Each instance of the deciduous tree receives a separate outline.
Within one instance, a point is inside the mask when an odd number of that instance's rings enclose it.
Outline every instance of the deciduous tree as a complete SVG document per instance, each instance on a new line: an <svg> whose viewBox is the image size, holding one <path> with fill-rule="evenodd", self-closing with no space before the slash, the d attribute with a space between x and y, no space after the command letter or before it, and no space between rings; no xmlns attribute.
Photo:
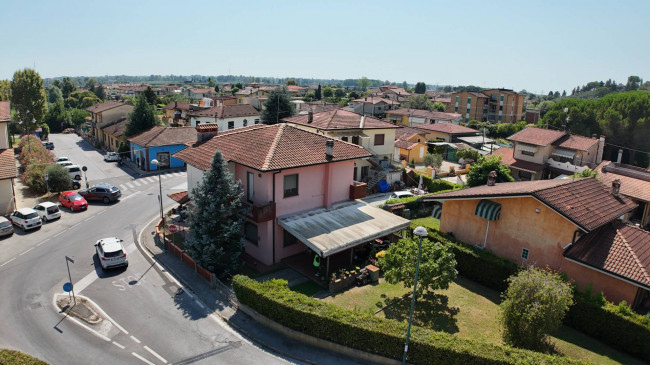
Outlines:
<svg viewBox="0 0 650 365"><path fill-rule="evenodd" d="M414 92L417 94L425 94L426 90L426 84L423 82L417 82L415 86Z"/></svg>
<svg viewBox="0 0 650 365"><path fill-rule="evenodd" d="M291 116L295 114L295 107L290 101L290 97L286 87L276 88L269 93L267 100L264 105L265 109L261 112L261 118L265 124L275 124L284 118Z"/></svg>
<svg viewBox="0 0 650 365"><path fill-rule="evenodd" d="M358 80L358 87L363 91L367 90L371 83L369 79L366 77L364 76Z"/></svg>
<svg viewBox="0 0 650 365"><path fill-rule="evenodd" d="M47 99L48 103L55 103L59 102L63 103L63 98L61 90L56 86L52 85L48 88L47 95Z"/></svg>
<svg viewBox="0 0 650 365"><path fill-rule="evenodd" d="M47 184L50 192L59 193L63 191L68 190L72 187L72 180L67 170L62 166L58 164L54 163L55 164L48 165L45 169L45 174L48 174Z"/></svg>
<svg viewBox="0 0 650 365"><path fill-rule="evenodd" d="M333 89L331 87L327 86L323 89L323 96L328 98L333 96Z"/></svg>
<svg viewBox="0 0 650 365"><path fill-rule="evenodd" d="M0 101L3 101L10 100L10 96L11 84L8 80L0 80Z"/></svg>
<svg viewBox="0 0 650 365"><path fill-rule="evenodd" d="M433 106L432 102L426 97L426 95L421 94L419 95L409 97L408 101L406 104L407 108L423 110L431 110Z"/></svg>
<svg viewBox="0 0 650 365"><path fill-rule="evenodd" d="M133 111L128 116L128 121L125 130L125 135L128 137L133 136L150 129L157 124L153 109L153 106L148 103L144 95L140 95L137 99Z"/></svg>
<svg viewBox="0 0 650 365"><path fill-rule="evenodd" d="M491 171L495 171L497 175L496 180L497 183L504 182L510 182L515 181L510 174L510 168L501 162L501 156L495 155L490 155L489 157L481 156L476 163L470 166L467 183L470 187L488 184L487 183L488 175Z"/></svg>
<svg viewBox="0 0 650 365"><path fill-rule="evenodd" d="M190 237L185 245L188 253L198 264L222 277L237 269L240 265L239 256L243 253L244 247L242 239L242 210L241 199L243 194L241 182L234 180L220 151L217 150L212 159L210 170L205 173L202 182L192 191L194 207L190 213Z"/></svg>
<svg viewBox="0 0 650 365"><path fill-rule="evenodd" d="M297 86L297 83L295 79L288 79L286 83L288 85L286 86L293 85Z"/></svg>
<svg viewBox="0 0 650 365"><path fill-rule="evenodd" d="M449 285L457 276L456 261L450 246L424 238L422 244L417 293L421 295L426 290L447 289ZM419 237L414 238L404 238L389 247L384 256L379 259L379 265L385 273L384 277L388 283L395 284L402 282L405 288L412 288L414 283Z"/></svg>
<svg viewBox="0 0 650 365"><path fill-rule="evenodd" d="M63 96L64 99L67 99L69 95L73 92L77 90L77 86L73 83L69 77L65 77L63 80L62 84L61 89Z"/></svg>
<svg viewBox="0 0 650 365"><path fill-rule="evenodd" d="M26 134L32 133L36 128L37 124L43 121L46 111L46 97L41 77L37 72L28 68L23 69L15 72L11 84L11 103L16 112L16 119L22 122L22 128Z"/></svg>
<svg viewBox="0 0 650 365"><path fill-rule="evenodd" d="M439 101L435 101L432 105L432 110L440 112L445 112L446 110L446 105Z"/></svg>

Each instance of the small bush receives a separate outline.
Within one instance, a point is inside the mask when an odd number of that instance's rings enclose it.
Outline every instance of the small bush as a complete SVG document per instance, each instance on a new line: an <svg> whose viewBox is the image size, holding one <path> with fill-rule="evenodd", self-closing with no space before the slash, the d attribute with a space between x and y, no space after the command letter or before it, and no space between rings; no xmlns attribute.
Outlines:
<svg viewBox="0 0 650 365"><path fill-rule="evenodd" d="M70 189L72 185L72 180L67 170L62 166L58 164L54 163L55 164L48 165L45 169L45 173L48 174L48 178L47 183L50 191L58 193Z"/></svg>
<svg viewBox="0 0 650 365"><path fill-rule="evenodd" d="M32 135L21 137L19 145L21 152L19 156L19 160L24 170L21 178L26 186L27 185L32 192L41 193L46 192L46 184L44 178L45 170L47 166L53 163L54 159L53 155L44 147L39 139Z"/></svg>

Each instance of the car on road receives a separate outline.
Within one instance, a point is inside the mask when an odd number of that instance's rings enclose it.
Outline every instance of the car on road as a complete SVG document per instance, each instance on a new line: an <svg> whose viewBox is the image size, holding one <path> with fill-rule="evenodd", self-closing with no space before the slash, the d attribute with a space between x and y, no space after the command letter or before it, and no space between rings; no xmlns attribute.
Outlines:
<svg viewBox="0 0 650 365"><path fill-rule="evenodd" d="M78 165L71 165L69 166L64 166L64 167L68 172L70 176L73 180L80 180L81 178L82 171L80 166Z"/></svg>
<svg viewBox="0 0 650 365"><path fill-rule="evenodd" d="M0 216L0 236L3 236L12 235L14 232L12 224L8 219L2 216Z"/></svg>
<svg viewBox="0 0 650 365"><path fill-rule="evenodd" d="M75 164L70 161L58 161L60 162L55 162L58 164L64 167L71 166Z"/></svg>
<svg viewBox="0 0 650 365"><path fill-rule="evenodd" d="M55 158L54 162L58 163L60 162L69 161L71 160L67 157L59 157Z"/></svg>
<svg viewBox="0 0 650 365"><path fill-rule="evenodd" d="M20 228L24 231L31 229L36 229L41 227L42 222L39 216L36 211L30 208L22 208L13 212L10 216L12 223Z"/></svg>
<svg viewBox="0 0 650 365"><path fill-rule="evenodd" d="M58 205L54 203L50 202L44 202L40 203L33 208L39 216L43 222L45 222L61 218L61 213Z"/></svg>
<svg viewBox="0 0 650 365"><path fill-rule="evenodd" d="M101 267L105 270L109 268L119 267L123 266L128 268L128 262L127 255L122 244L123 240L115 237L99 239L95 245L97 254Z"/></svg>
<svg viewBox="0 0 650 365"><path fill-rule="evenodd" d="M54 149L54 145L53 142L47 141L43 141L42 143L45 148L49 150L53 150Z"/></svg>
<svg viewBox="0 0 650 365"><path fill-rule="evenodd" d="M401 199L416 196L416 195L409 191L405 191L398 191L394 192L390 195L390 199Z"/></svg>
<svg viewBox="0 0 650 365"><path fill-rule="evenodd" d="M121 196L121 191L117 187L107 184L98 184L100 185L95 185L90 188L81 190L80 189L79 194L89 201L93 200L96 201L102 201L107 204L117 201Z"/></svg>
<svg viewBox="0 0 650 365"><path fill-rule="evenodd" d="M108 152L104 157L104 161L109 162L116 162L121 160L121 159L120 155L116 152Z"/></svg>
<svg viewBox="0 0 650 365"><path fill-rule="evenodd" d="M71 191L67 191L61 193L59 197L59 201L63 207L65 207L73 211L77 210L82 211L80 210L85 210L88 208L88 204L86 200L80 195L76 192Z"/></svg>

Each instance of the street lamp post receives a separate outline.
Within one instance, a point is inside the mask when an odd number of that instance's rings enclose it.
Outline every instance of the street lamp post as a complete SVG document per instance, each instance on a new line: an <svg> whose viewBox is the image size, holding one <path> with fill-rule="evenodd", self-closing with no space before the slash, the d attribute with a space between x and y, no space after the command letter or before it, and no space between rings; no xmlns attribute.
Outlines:
<svg viewBox="0 0 650 365"><path fill-rule="evenodd" d="M423 237L428 235L426 228L419 226L415 228L413 233L418 236L419 236L418 251L416 267L414 282L414 287L412 297L408 324L403 356L402 363L404 365L406 362L411 327L413 315L416 296L417 285L419 269L421 255L422 241Z"/></svg>
<svg viewBox="0 0 650 365"><path fill-rule="evenodd" d="M166 249L165 230L165 223L163 211L162 194L161 175L160 177L161 172L159 162L157 159L152 159L150 163L156 165L158 170L159 190L160 213L162 225L161 229L162 235L162 241L163 249L167 250Z"/></svg>

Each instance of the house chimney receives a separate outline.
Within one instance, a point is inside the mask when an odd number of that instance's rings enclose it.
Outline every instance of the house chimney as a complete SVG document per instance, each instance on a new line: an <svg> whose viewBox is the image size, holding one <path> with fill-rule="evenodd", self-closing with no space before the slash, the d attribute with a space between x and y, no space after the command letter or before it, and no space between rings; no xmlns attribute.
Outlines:
<svg viewBox="0 0 650 365"><path fill-rule="evenodd" d="M620 191L621 182L620 179L615 179L612 183L612 194L617 197Z"/></svg>
<svg viewBox="0 0 650 365"><path fill-rule="evenodd" d="M313 121L313 110L310 109L308 112L308 122L310 125Z"/></svg>
<svg viewBox="0 0 650 365"><path fill-rule="evenodd" d="M332 140L327 140L326 143L326 158L327 160L331 160L333 157L333 153L334 141Z"/></svg>
<svg viewBox="0 0 650 365"><path fill-rule="evenodd" d="M596 158L596 163L599 164L602 162L602 158L604 150L605 144L605 136L603 135L601 135L599 141Z"/></svg>
<svg viewBox="0 0 650 365"><path fill-rule="evenodd" d="M208 140L212 137L218 134L218 124L214 123L206 123L202 124L198 124L195 128L197 132L197 142L200 143L204 142Z"/></svg>
<svg viewBox="0 0 650 365"><path fill-rule="evenodd" d="M495 171L491 171L488 175L487 184L489 186L495 186L496 180L497 175Z"/></svg>
<svg viewBox="0 0 650 365"><path fill-rule="evenodd" d="M617 163L621 163L622 159L623 151L624 150L620 149L618 151Z"/></svg>

